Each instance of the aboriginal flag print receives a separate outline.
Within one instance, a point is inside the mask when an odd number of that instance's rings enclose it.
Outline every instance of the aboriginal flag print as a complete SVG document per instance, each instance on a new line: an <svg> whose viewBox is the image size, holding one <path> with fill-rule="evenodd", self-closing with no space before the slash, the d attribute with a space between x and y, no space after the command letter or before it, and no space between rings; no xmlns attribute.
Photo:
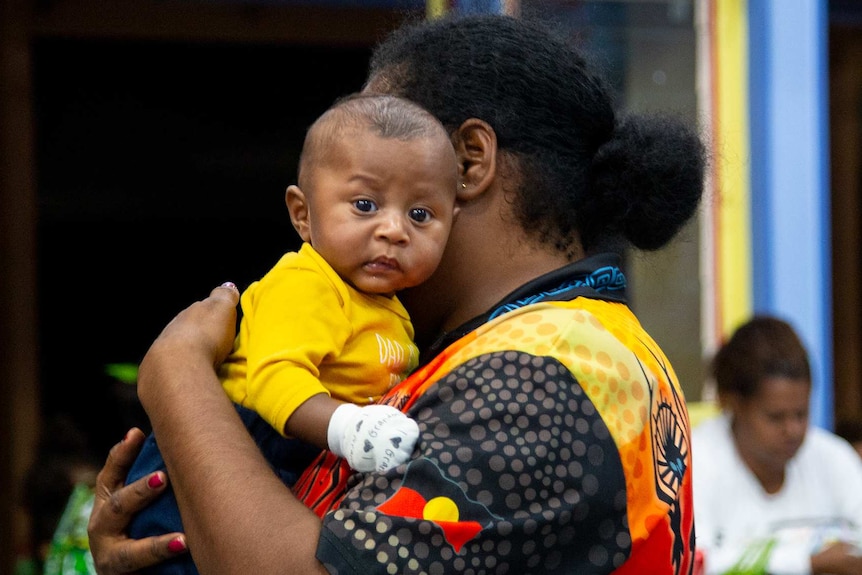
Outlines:
<svg viewBox="0 0 862 575"><path fill-rule="evenodd" d="M431 521L441 528L447 541L457 553L465 543L473 538L494 518L485 506L468 498L461 487L444 477L443 473L433 462L426 458L421 458L410 463L401 486L392 497L377 508L382 513L393 516L410 517ZM426 491L432 485L433 492Z"/></svg>

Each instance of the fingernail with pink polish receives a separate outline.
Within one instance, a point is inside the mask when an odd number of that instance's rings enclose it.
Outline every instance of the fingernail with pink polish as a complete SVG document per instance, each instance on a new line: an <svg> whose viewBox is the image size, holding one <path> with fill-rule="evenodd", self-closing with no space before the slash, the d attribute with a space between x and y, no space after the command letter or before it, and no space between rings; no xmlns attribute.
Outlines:
<svg viewBox="0 0 862 575"><path fill-rule="evenodd" d="M169 542L167 548L172 553L178 553L182 552L186 550L186 545L185 540L181 537L177 537Z"/></svg>
<svg viewBox="0 0 862 575"><path fill-rule="evenodd" d="M156 473L148 479L147 484L151 489L155 489L162 486L164 484L164 480L160 473Z"/></svg>
<svg viewBox="0 0 862 575"><path fill-rule="evenodd" d="M232 282L228 281L221 284L221 287L224 287L232 289L237 289L236 285Z"/></svg>

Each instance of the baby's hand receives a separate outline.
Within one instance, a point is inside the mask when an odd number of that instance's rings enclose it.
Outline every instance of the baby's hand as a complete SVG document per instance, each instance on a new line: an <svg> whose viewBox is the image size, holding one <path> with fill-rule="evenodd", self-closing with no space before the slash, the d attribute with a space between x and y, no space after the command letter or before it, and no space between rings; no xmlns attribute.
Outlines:
<svg viewBox="0 0 862 575"><path fill-rule="evenodd" d="M344 457L352 469L362 472L374 471L381 472L401 464L409 459L419 435L419 431L417 423L392 406L382 405L371 405L362 407L352 404L343 404L337 408L333 414L328 427L327 438L330 451L340 457Z"/></svg>

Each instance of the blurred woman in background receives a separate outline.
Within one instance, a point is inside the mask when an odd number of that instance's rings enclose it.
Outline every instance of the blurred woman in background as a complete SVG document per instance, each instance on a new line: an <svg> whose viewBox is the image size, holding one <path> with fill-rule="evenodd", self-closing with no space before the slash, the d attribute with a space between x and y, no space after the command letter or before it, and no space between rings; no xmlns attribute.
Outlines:
<svg viewBox="0 0 862 575"><path fill-rule="evenodd" d="M809 424L809 404L812 384L808 353L791 325L777 317L757 316L741 326L715 356L712 368L722 414L697 425L693 432L693 473L697 547L704 555L706 574L733 573L811 574L828 573L839 575L862 573L862 552L856 545L862 520L862 461L844 439Z"/></svg>

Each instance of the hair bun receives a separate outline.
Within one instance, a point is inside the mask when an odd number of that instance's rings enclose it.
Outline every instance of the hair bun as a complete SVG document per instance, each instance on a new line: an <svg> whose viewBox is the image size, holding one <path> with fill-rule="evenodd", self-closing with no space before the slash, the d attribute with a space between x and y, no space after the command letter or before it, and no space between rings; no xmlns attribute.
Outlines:
<svg viewBox="0 0 862 575"><path fill-rule="evenodd" d="M702 193L705 164L705 149L698 135L686 124L673 116L631 114L619 121L610 139L598 148L592 164L592 191L586 205L582 206L582 230L614 230L638 248L644 250L656 250L667 244L693 215L699 204Z"/></svg>

